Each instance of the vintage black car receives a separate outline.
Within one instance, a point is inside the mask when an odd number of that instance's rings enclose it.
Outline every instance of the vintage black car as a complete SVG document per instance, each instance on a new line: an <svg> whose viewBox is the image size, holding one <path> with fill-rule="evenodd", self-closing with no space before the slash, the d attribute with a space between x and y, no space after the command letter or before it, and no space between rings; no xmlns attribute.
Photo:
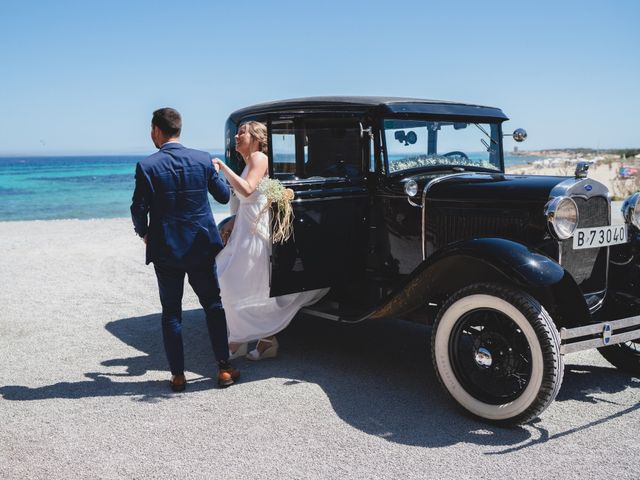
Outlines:
<svg viewBox="0 0 640 480"><path fill-rule="evenodd" d="M596 347L616 368L640 375L640 263L638 259L640 212L637 193L624 203L625 224L611 226L611 197L605 186L588 178L586 166L580 165L574 177L508 175L504 173L503 122L508 119L500 109L477 105L405 98L355 97L315 97L280 101L252 106L232 113L226 124L226 162L239 173L241 166L234 150L233 137L240 123L254 119L266 123L269 134L269 174L294 190L294 236L288 241L271 247L271 296L321 287L332 287L327 297L306 311L321 317L347 323L392 316L432 324L431 350L434 368L445 389L468 413L499 424L519 424L535 418L555 399L563 379L563 355ZM519 142L527 136L520 128L512 134Z"/></svg>

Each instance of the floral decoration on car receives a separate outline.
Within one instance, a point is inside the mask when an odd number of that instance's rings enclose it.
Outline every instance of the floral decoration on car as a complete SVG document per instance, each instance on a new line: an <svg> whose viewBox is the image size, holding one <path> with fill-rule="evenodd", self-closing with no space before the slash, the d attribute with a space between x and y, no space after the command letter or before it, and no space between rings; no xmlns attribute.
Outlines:
<svg viewBox="0 0 640 480"><path fill-rule="evenodd" d="M404 159L389 162L389 169L391 173L404 170L434 166L452 165L459 166L479 167L494 170L498 170L497 166L486 160L474 160L462 155L431 155L427 156L422 156L408 157Z"/></svg>

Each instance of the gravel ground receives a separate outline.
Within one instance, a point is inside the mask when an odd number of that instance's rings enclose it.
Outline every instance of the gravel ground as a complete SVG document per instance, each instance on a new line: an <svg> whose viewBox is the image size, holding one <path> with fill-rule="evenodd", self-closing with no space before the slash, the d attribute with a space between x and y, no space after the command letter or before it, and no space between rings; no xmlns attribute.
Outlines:
<svg viewBox="0 0 640 480"><path fill-rule="evenodd" d="M187 288L184 319L188 391L172 395L167 386L168 373L161 341L158 294L153 269L144 265L142 243L135 237L128 219L13 222L0 223L0 277L4 286L0 290L0 478L292 478L602 478L637 479L640 474L640 379L621 374L595 352L567 355L564 384L557 399L534 424L508 430L484 424L461 413L439 388L430 361L428 328L396 320L373 321L360 326L344 327L322 320L301 316L281 335L281 354L277 359L254 363L241 360L242 382L224 391L214 388L215 369L202 313L192 292Z"/></svg>

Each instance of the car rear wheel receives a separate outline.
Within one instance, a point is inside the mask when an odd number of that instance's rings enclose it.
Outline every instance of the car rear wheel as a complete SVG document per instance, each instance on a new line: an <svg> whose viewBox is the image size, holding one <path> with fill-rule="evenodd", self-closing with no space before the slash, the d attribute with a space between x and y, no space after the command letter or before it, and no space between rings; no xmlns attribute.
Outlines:
<svg viewBox="0 0 640 480"><path fill-rule="evenodd" d="M610 363L622 371L636 375L640 375L640 338L631 341L598 349L602 356Z"/></svg>
<svg viewBox="0 0 640 480"><path fill-rule="evenodd" d="M526 293L494 284L478 284L461 289L449 298L440 311L434 325L432 336L432 360L439 380L449 394L466 410L472 414L495 423L512 425L525 423L537 417L555 398L562 382L563 368L559 334L551 318L539 302Z"/></svg>

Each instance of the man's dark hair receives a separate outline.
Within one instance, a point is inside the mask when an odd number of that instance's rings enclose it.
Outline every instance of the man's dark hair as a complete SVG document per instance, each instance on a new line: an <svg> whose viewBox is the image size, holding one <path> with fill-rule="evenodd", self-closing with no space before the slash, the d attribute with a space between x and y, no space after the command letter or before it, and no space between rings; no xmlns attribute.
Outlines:
<svg viewBox="0 0 640 480"><path fill-rule="evenodd" d="M182 125L181 115L178 111L172 108L166 107L157 110L153 112L152 123L153 126L157 126L163 133L166 137L175 137L180 136Z"/></svg>

